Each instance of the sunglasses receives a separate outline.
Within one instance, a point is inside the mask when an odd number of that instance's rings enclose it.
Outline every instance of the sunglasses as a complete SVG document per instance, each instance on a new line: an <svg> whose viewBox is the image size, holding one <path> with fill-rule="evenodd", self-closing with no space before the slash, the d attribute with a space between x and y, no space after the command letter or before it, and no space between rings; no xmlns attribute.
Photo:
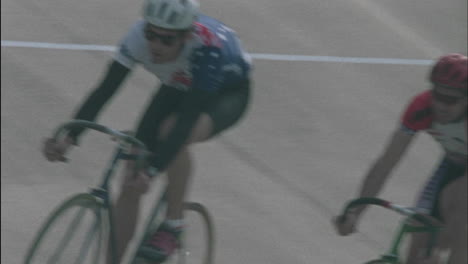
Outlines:
<svg viewBox="0 0 468 264"><path fill-rule="evenodd" d="M164 45L168 47L170 47L174 45L177 41L179 37L176 35L160 34L153 31L147 26L144 29L144 33L145 39L149 41L153 41L157 39Z"/></svg>
<svg viewBox="0 0 468 264"><path fill-rule="evenodd" d="M463 99L464 97L455 96L447 95L441 93L434 89L432 91L432 95L435 100L439 102L443 103L447 105L453 105L457 103Z"/></svg>

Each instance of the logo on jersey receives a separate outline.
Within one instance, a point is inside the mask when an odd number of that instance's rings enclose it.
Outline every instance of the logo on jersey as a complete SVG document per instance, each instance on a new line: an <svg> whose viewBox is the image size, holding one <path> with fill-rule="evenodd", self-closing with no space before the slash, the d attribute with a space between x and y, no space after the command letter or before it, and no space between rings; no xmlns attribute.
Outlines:
<svg viewBox="0 0 468 264"><path fill-rule="evenodd" d="M442 131L438 131L431 129L427 131L427 132L434 137L435 140L439 142L448 153L454 153L466 155L467 151L466 146L467 148L466 142L464 139L454 135L451 135Z"/></svg>
<svg viewBox="0 0 468 264"><path fill-rule="evenodd" d="M242 75L242 69L239 65L235 63L231 63L223 66L222 69L225 72L231 72L239 76Z"/></svg>
<svg viewBox="0 0 468 264"><path fill-rule="evenodd" d="M186 91L189 90L189 89L192 84L192 77L189 73L182 70L179 70L173 74L170 82L172 86L178 89Z"/></svg>
<svg viewBox="0 0 468 264"><path fill-rule="evenodd" d="M205 26L201 24L196 22L195 24L196 28L196 33L198 37L202 40L203 45L208 46L210 46L221 47L222 45L220 38L218 37Z"/></svg>

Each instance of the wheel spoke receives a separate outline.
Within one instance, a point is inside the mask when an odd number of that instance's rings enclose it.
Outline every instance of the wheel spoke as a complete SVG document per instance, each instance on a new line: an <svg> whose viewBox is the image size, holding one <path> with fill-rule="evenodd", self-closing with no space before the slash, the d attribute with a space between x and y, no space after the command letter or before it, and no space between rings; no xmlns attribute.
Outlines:
<svg viewBox="0 0 468 264"><path fill-rule="evenodd" d="M86 208L80 208L80 209L77 213L72 223L67 231L63 236L59 244L59 246L55 251L48 263L53 264L57 263L57 259L58 261L60 257L60 254L63 254L64 250L72 239L71 239L74 234L78 228L77 228L80 223Z"/></svg>
<svg viewBox="0 0 468 264"><path fill-rule="evenodd" d="M96 220L95 220L92 226L89 230L86 236L86 238L84 242L80 251L79 257L75 263L76 264L82 263L82 262L86 256L89 249L96 234L96 230L97 232L99 227L99 223L98 219Z"/></svg>
<svg viewBox="0 0 468 264"><path fill-rule="evenodd" d="M80 264L87 263L99 264L100 255L103 241L103 228L105 228L101 214L106 213L102 210L103 204L93 196L89 194L79 194L67 200L52 212L32 242L25 259L24 264L45 264L71 263Z"/></svg>

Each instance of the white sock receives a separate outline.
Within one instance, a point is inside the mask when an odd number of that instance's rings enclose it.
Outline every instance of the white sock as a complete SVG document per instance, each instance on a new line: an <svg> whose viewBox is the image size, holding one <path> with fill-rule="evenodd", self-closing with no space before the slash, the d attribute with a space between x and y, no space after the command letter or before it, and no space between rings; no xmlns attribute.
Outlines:
<svg viewBox="0 0 468 264"><path fill-rule="evenodd" d="M176 229L182 228L184 225L184 220L182 219L166 219L165 222L169 227Z"/></svg>

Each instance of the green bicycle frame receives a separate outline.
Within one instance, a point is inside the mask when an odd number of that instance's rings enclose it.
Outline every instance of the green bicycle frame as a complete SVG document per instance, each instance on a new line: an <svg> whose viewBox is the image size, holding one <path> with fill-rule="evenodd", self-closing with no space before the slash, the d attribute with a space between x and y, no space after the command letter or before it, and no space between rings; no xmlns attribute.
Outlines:
<svg viewBox="0 0 468 264"><path fill-rule="evenodd" d="M366 263L376 263L379 261L386 263L397 264L401 263L400 260L399 248L404 236L410 233L428 233L431 235L426 250L426 256L430 256L431 253L435 245L438 233L442 227L440 224L434 224L433 221L426 216L422 214L417 213L414 209L400 206L378 198L370 197L363 197L351 201L346 205L340 217L339 216L340 221L344 221L348 213L355 207L365 205L376 205L395 211L407 217L402 222L398 231L394 237L390 248L385 254L381 255L380 259L371 261ZM416 226L415 222L423 225L421 226Z"/></svg>

